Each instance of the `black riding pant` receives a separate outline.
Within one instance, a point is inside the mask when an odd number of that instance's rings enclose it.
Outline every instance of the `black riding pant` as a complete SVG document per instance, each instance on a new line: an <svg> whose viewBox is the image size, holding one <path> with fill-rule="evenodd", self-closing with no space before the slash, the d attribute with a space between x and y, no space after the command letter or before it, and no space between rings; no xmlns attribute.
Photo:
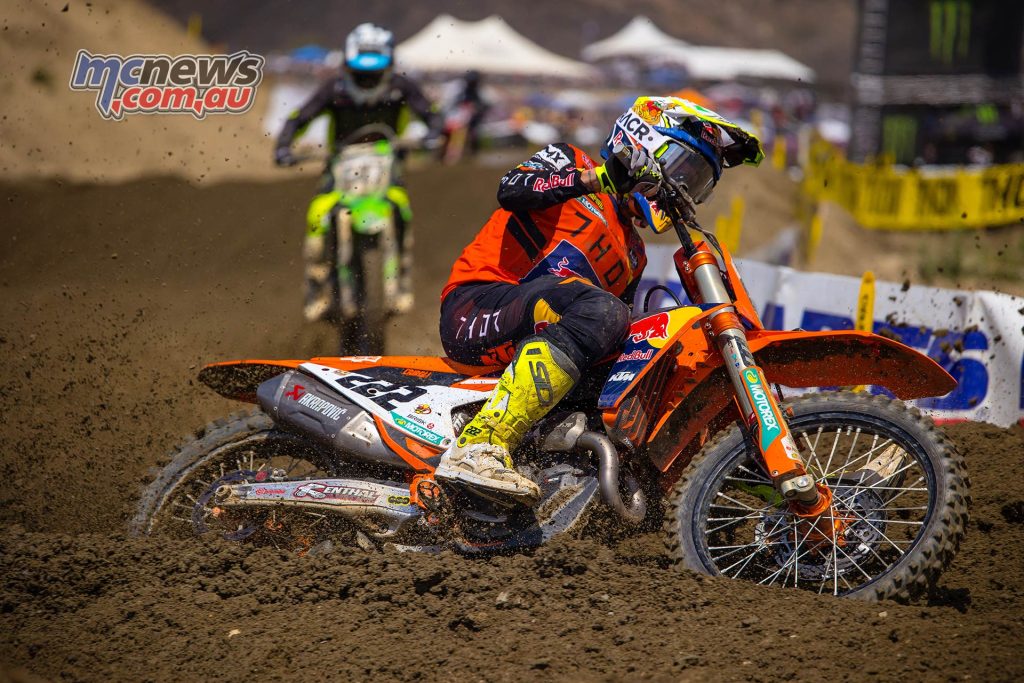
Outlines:
<svg viewBox="0 0 1024 683"><path fill-rule="evenodd" d="M614 295L578 278L564 278L553 275L546 275L521 284L495 283L470 283L456 287L441 303L440 334L443 347L449 358L466 364L505 365L513 359L519 342L532 335L540 335L567 355L582 371L617 349L629 330L630 312L626 304Z"/></svg>

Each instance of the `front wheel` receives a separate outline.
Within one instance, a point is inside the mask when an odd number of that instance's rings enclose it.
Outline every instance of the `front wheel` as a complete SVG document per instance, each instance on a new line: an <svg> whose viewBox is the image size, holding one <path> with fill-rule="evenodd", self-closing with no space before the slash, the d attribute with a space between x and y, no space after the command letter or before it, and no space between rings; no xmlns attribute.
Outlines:
<svg viewBox="0 0 1024 683"><path fill-rule="evenodd" d="M875 601L890 598L910 601L926 590L953 559L968 522L969 484L963 457L929 418L900 402L880 397L845 392L808 395L785 403L789 425L810 474L831 488L834 498L831 510L814 522L793 515L767 476L754 447L736 425L722 432L699 453L669 495L665 526L667 549L677 564L702 573Z"/></svg>
<svg viewBox="0 0 1024 683"><path fill-rule="evenodd" d="M380 355L384 353L389 304L386 281L389 276L394 277L388 270L390 262L396 259L389 259L388 244L384 234L374 235L354 235L351 266L351 274L358 311L355 317L342 323L341 339L342 353L346 355Z"/></svg>

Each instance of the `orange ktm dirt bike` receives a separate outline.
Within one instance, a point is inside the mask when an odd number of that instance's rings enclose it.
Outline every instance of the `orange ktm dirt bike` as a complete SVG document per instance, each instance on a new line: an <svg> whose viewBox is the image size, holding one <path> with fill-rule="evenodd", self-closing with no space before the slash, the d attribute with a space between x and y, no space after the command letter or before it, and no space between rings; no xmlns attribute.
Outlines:
<svg viewBox="0 0 1024 683"><path fill-rule="evenodd" d="M479 408L502 369L464 366L444 358L365 356L219 363L203 368L198 379L225 397L258 404L260 411L215 422L179 448L142 497L131 526L138 533L207 534L305 551L339 543L426 551L447 549L467 555L506 552L542 544L558 534L585 532L589 515L603 510L639 530L663 513L666 550L677 565L707 574L862 599L910 599L920 594L953 559L968 521L969 490L963 458L930 419L896 399L834 390L784 400L779 386L801 388L876 384L904 399L945 394L957 383L931 359L891 339L860 331L764 330L728 252L693 221L677 188L668 187L658 201L672 213L681 245L674 258L690 304L644 312L634 323L619 355L598 367L525 440L514 460L541 485L542 499L534 508L504 507L469 490L447 486L432 477L440 455Z"/></svg>

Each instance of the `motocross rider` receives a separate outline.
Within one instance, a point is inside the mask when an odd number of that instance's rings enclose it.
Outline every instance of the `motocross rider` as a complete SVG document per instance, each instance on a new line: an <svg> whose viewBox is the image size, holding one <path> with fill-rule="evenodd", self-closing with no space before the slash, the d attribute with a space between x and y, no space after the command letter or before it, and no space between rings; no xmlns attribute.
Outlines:
<svg viewBox="0 0 1024 683"><path fill-rule="evenodd" d="M300 108L292 113L284 125L276 141L275 162L282 167L297 163L290 147L293 140L312 120L325 113L330 116L329 151L333 155L340 141L357 129L370 123L382 123L399 133L407 118L406 109L410 109L434 131L438 125L433 107L416 84L393 70L393 33L371 23L362 23L346 37L344 63L340 74L324 83ZM327 318L335 306L331 283L337 276L331 256L334 251L324 237L330 226L328 218L337 201L330 194L334 184L328 168L320 193L312 200L307 214L308 228L304 250L306 258L307 286L306 317L311 321ZM412 233L410 227L411 209L405 189L397 185L387 194L394 207L400 254L399 296L392 306L398 312L409 311L414 301L411 287Z"/></svg>
<svg viewBox="0 0 1024 683"><path fill-rule="evenodd" d="M647 260L638 227L665 232L672 223L652 200L666 176L685 188L694 204L707 200L725 168L745 162L756 165L764 157L757 138L709 110L677 97L640 97L615 123L602 150L603 164L597 165L585 152L567 143L551 144L509 172L500 181L497 197L500 206L457 260L442 294L440 333L443 347L450 358L468 364L508 364L491 395L441 459L434 477L468 487L493 498L531 505L541 497L536 482L516 471L510 455L531 427L565 396L589 367L618 350L629 331L632 299Z"/></svg>

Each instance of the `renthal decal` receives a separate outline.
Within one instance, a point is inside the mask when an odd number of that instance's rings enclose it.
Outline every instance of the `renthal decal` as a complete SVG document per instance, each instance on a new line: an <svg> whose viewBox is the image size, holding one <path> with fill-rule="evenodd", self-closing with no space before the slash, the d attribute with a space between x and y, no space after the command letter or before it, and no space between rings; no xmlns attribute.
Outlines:
<svg viewBox="0 0 1024 683"><path fill-rule="evenodd" d="M751 396L761 427L761 444L764 449L774 440L781 430L767 393L759 378L757 371L753 369L747 369L742 374Z"/></svg>
<svg viewBox="0 0 1024 683"><path fill-rule="evenodd" d="M297 403L313 410L333 420L338 420L347 413L347 409L343 408L321 398L309 393L304 393L298 398Z"/></svg>
<svg viewBox="0 0 1024 683"><path fill-rule="evenodd" d="M425 441L434 445L440 446L444 440L443 436L432 431L392 411L391 412L392 421L401 429Z"/></svg>
<svg viewBox="0 0 1024 683"><path fill-rule="evenodd" d="M378 495L376 491L349 486L337 486L327 485L320 482L307 482L294 490L292 498L302 498L306 497L319 500L326 499L344 500L356 502L371 503L377 499Z"/></svg>
<svg viewBox="0 0 1024 683"><path fill-rule="evenodd" d="M617 362L640 361L644 361L649 360L653 357L654 351L653 349L643 350L636 350L622 354L618 357Z"/></svg>
<svg viewBox="0 0 1024 683"><path fill-rule="evenodd" d="M562 170L571 164L569 157L560 149L556 145L549 145L542 150L538 152L535 156L539 157L552 166L556 170Z"/></svg>
<svg viewBox="0 0 1024 683"><path fill-rule="evenodd" d="M552 174L546 178L537 178L532 187L533 192L541 192L560 187L571 187L575 184L577 173L573 172L563 176Z"/></svg>
<svg viewBox="0 0 1024 683"><path fill-rule="evenodd" d="M608 378L608 382L620 382L625 381L627 382L633 380L637 374L635 372L623 371L615 373Z"/></svg>
<svg viewBox="0 0 1024 683"><path fill-rule="evenodd" d="M280 488L271 488L259 487L252 490L253 494L258 495L282 495L286 493L286 489Z"/></svg>

